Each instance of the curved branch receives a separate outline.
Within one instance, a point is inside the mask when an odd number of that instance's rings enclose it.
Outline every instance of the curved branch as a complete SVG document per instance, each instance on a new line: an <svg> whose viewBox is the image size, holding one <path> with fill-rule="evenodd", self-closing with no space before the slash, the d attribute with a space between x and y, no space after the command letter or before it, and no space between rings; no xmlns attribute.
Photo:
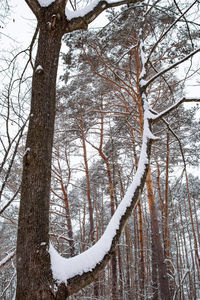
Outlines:
<svg viewBox="0 0 200 300"><path fill-rule="evenodd" d="M71 295L84 287L93 281L100 270L102 270L110 259L115 251L115 248L120 238L121 233L128 219L136 205L141 194L144 186L148 170L151 147L151 140L152 136L150 130L150 122L147 118L149 111L144 113L144 132L138 168L132 183L110 221L104 234L96 244L81 254L68 259L61 257L51 244L49 250L51 259L51 263L53 276L56 281L61 284L57 289L63 289L66 283L67 296Z"/></svg>
<svg viewBox="0 0 200 300"><path fill-rule="evenodd" d="M13 258L16 252L15 250L11 252L5 257L0 261L0 269L2 267Z"/></svg>
<svg viewBox="0 0 200 300"><path fill-rule="evenodd" d="M130 4L131 3L133 4L144 1L142 0L127 0L109 1L102 0L98 1L94 1L86 7L85 8L74 11L69 11L71 10L66 9L67 25L66 32L69 32L80 29L87 29L89 24L105 10L109 8L115 7L126 4Z"/></svg>

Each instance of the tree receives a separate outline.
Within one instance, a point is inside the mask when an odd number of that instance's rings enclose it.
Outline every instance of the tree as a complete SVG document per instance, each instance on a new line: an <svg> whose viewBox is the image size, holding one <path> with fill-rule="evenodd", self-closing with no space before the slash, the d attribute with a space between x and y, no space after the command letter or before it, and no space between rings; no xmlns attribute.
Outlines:
<svg viewBox="0 0 200 300"><path fill-rule="evenodd" d="M19 216L17 250L17 290L16 299L64 299L94 280L95 275L102 269L113 254L116 245L128 217L135 206L142 191L147 174L152 141L156 139L151 132L151 126L182 103L188 101L197 101L197 99L182 99L170 108L158 114L151 109L147 101L146 90L155 80L199 51L199 49L195 50L179 61L151 77L147 79L147 71L151 53L145 58L142 29L145 25L145 17L140 23L139 47L141 63L141 71L139 81L139 94L143 111L143 139L141 149L141 154L135 179L128 193L111 221L110 226L115 230L105 234L103 239L88 252L83 255L87 256L90 252L101 247L105 238L109 238L108 248L102 257L96 259L92 269L83 269L83 275L76 274L69 276L66 287L63 282L56 286L52 273L50 265L49 246L49 202L51 171L51 162L55 115L55 103L56 79L61 40L64 34L79 29L87 30L87 25L103 11L107 8L131 2L129 1L112 2L100 1L80 15L66 18L65 12L66 0L47 1L25 0L37 17L39 32L38 47L33 75L30 119L26 145L26 149L23 161L23 170L20 211ZM54 251L50 248L51 256ZM130 1L135 4L138 1ZM154 51L157 45L155 44Z"/></svg>
<svg viewBox="0 0 200 300"><path fill-rule="evenodd" d="M37 18L39 31L38 47L33 75L30 118L26 144L26 149L23 161L23 171L21 191L21 199L19 217L17 247L17 286L16 299L55 299L54 284L50 268L50 261L48 252L49 242L48 234L49 230L49 202L51 171L51 162L53 138L55 113L56 80L61 41L64 34L73 31L83 29L87 29L89 23L93 21L101 12L110 7L114 7L130 1L110 2L100 1L94 6L85 11L83 16L74 16L66 18L65 10L66 4L66 0L47 1L25 0ZM66 298L69 292L62 283L59 287L56 297L62 299ZM132 3L138 2L135 0Z"/></svg>

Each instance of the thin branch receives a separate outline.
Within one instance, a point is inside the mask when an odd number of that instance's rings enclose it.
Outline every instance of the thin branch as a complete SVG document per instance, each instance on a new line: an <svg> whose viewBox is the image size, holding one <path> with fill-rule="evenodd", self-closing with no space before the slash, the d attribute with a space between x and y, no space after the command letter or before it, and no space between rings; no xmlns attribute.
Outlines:
<svg viewBox="0 0 200 300"><path fill-rule="evenodd" d="M195 1L180 15L169 27L161 36L154 45L152 49L151 50L150 54L149 54L147 59L147 63L149 62L150 58L154 51L157 47L158 45L168 33L181 18L185 16L184 15L195 5L193 4L197 4L195 3L199 1L197 0Z"/></svg>
<svg viewBox="0 0 200 300"><path fill-rule="evenodd" d="M175 109L181 104L185 102L187 103L196 102L200 102L200 98L184 98L180 100L179 101L168 108L159 114L155 115L155 117L153 117L152 122L154 124L156 123L164 117ZM154 113L155 113L155 111L151 111Z"/></svg>
<svg viewBox="0 0 200 300"><path fill-rule="evenodd" d="M147 88L153 81L167 72L173 69L179 65L180 64L184 62L199 52L200 52L200 48L199 48L195 50L188 55L186 56L182 59L171 65L167 68L163 70L157 74L152 77L152 78L147 81L143 81L143 88Z"/></svg>
<svg viewBox="0 0 200 300"><path fill-rule="evenodd" d="M192 39L189 26L188 24L188 20L186 18L184 14L183 17L183 18L187 28L188 33L191 43L193 49L194 49L194 45ZM178 4L176 0L174 0L175 5L180 13L182 14L182 13L181 9L180 9Z"/></svg>
<svg viewBox="0 0 200 300"><path fill-rule="evenodd" d="M32 40L29 47L29 60L33 69L34 69L34 67L32 61L32 53L33 47L39 31L39 28L38 23L34 33Z"/></svg>
<svg viewBox="0 0 200 300"><path fill-rule="evenodd" d="M118 64L124 57L125 56L130 52L135 49L138 45L138 42L137 44L128 49L116 62L115 64Z"/></svg>
<svg viewBox="0 0 200 300"><path fill-rule="evenodd" d="M14 201L20 190L21 186L22 185L20 185L17 190L13 196L8 202L0 211L0 215L5 211L10 204Z"/></svg>
<svg viewBox="0 0 200 300"><path fill-rule="evenodd" d="M176 299L178 292L181 287L182 286L185 279L187 275L188 273L189 275L189 271L187 270L184 275L182 279L181 278L181 283L180 284L177 288L174 294L173 299L174 300Z"/></svg>

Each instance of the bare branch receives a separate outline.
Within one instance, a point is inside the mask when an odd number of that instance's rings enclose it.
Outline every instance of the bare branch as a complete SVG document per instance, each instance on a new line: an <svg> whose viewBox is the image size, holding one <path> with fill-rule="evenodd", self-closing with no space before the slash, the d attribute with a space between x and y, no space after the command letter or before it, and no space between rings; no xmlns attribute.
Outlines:
<svg viewBox="0 0 200 300"><path fill-rule="evenodd" d="M153 125L154 124L160 120L175 109L181 104L185 102L189 102L187 103L194 102L200 102L200 98L184 98L180 100L179 101L168 108L159 114L154 117L152 121Z"/></svg>
<svg viewBox="0 0 200 300"><path fill-rule="evenodd" d="M0 211L0 215L5 211L10 204L14 201L20 190L21 186L19 186L17 190L13 196L8 202Z"/></svg>
<svg viewBox="0 0 200 300"><path fill-rule="evenodd" d="M180 288L181 288L186 277L189 273L189 270L186 270L186 271L182 278L180 283L175 292L173 296L173 300L175 300L177 297L178 292Z"/></svg>
<svg viewBox="0 0 200 300"><path fill-rule="evenodd" d="M199 48L195 50L188 55L186 56L182 59L171 65L167 68L163 70L155 75L150 79L148 81L144 81L143 84L143 88L146 89L153 81L167 72L173 69L179 65L180 64L184 62L199 52L200 52L200 48Z"/></svg>
<svg viewBox="0 0 200 300"><path fill-rule="evenodd" d="M185 14L198 2L197 0L195 1L182 13L181 14L169 27L161 36L154 45L147 59L147 64L149 61L151 56L159 44L168 33L181 18L185 16Z"/></svg>

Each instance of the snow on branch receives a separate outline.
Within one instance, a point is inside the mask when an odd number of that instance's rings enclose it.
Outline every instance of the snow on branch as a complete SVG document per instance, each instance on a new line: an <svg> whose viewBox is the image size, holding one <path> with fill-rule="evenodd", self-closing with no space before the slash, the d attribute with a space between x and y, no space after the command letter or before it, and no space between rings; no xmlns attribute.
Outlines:
<svg viewBox="0 0 200 300"><path fill-rule="evenodd" d="M72 11L66 8L66 14L67 20L70 20L74 18L84 17L86 21L89 21L89 23L95 19L101 12L108 8L118 6L123 4L132 3L140 2L137 0L129 0L131 1L123 0L93 0L90 4L83 8L77 9L79 10Z"/></svg>
<svg viewBox="0 0 200 300"><path fill-rule="evenodd" d="M124 197L110 221L104 233L97 243L83 253L71 258L65 258L59 255L59 254L54 248L52 244L50 244L49 252L50 254L53 277L58 284L65 283L70 294L75 293L78 285L78 289L82 288L87 284L94 280L94 276L99 270L103 268L110 258L114 251L126 222L132 211L136 205L143 188L148 170L149 158L151 145L151 141L154 137L150 131L149 124L152 114L150 113L148 104L144 104L144 125L143 138L138 167L132 183L129 187Z"/></svg>
<svg viewBox="0 0 200 300"><path fill-rule="evenodd" d="M152 122L153 124L157 122L171 112L175 109L181 104L185 102L200 102L200 98L196 98L192 97L194 98L183 98L171 106L169 107L165 110L160 113L153 116L152 118Z"/></svg>
<svg viewBox="0 0 200 300"><path fill-rule="evenodd" d="M66 8L66 11L65 11L67 23L66 32L71 32L75 30L82 29L86 30L89 24L94 20L105 10L109 8L116 7L124 4L135 3L141 2L143 0L106 0L108 1L102 0L93 0L89 5L83 8L79 9L75 11L71 11Z"/></svg>
<svg viewBox="0 0 200 300"><path fill-rule="evenodd" d="M39 3L41 7L47 7L52 4L52 3L56 1L57 0L38 0Z"/></svg>
<svg viewBox="0 0 200 300"><path fill-rule="evenodd" d="M131 3L135 3L141 1L141 0L98 0L94 0L86 6L86 7L75 10L72 11L66 8L66 16L68 20L70 20L74 18L84 17L85 16L98 7L102 7L103 10L107 8L113 7L124 4ZM43 7L47 7L57 1L55 0L37 0L40 6ZM29 4L31 2L35 2L35 0L34 1L28 0L25 1Z"/></svg>
<svg viewBox="0 0 200 300"><path fill-rule="evenodd" d="M9 261L14 257L15 253L15 251L13 251L10 253L0 261L0 269L2 267Z"/></svg>
<svg viewBox="0 0 200 300"><path fill-rule="evenodd" d="M62 19L63 25L65 22L65 32L62 34L82 29L86 30L89 24L101 13L108 8L116 7L124 4L128 4L132 3L133 4L144 1L142 0L94 0L84 7L80 8L76 10L69 10L66 6L67 0L25 0L28 5L33 12L38 18L42 19L43 17L41 8L45 8L56 11L59 10L59 15L64 15L67 17ZM61 12L61 7L63 7Z"/></svg>

